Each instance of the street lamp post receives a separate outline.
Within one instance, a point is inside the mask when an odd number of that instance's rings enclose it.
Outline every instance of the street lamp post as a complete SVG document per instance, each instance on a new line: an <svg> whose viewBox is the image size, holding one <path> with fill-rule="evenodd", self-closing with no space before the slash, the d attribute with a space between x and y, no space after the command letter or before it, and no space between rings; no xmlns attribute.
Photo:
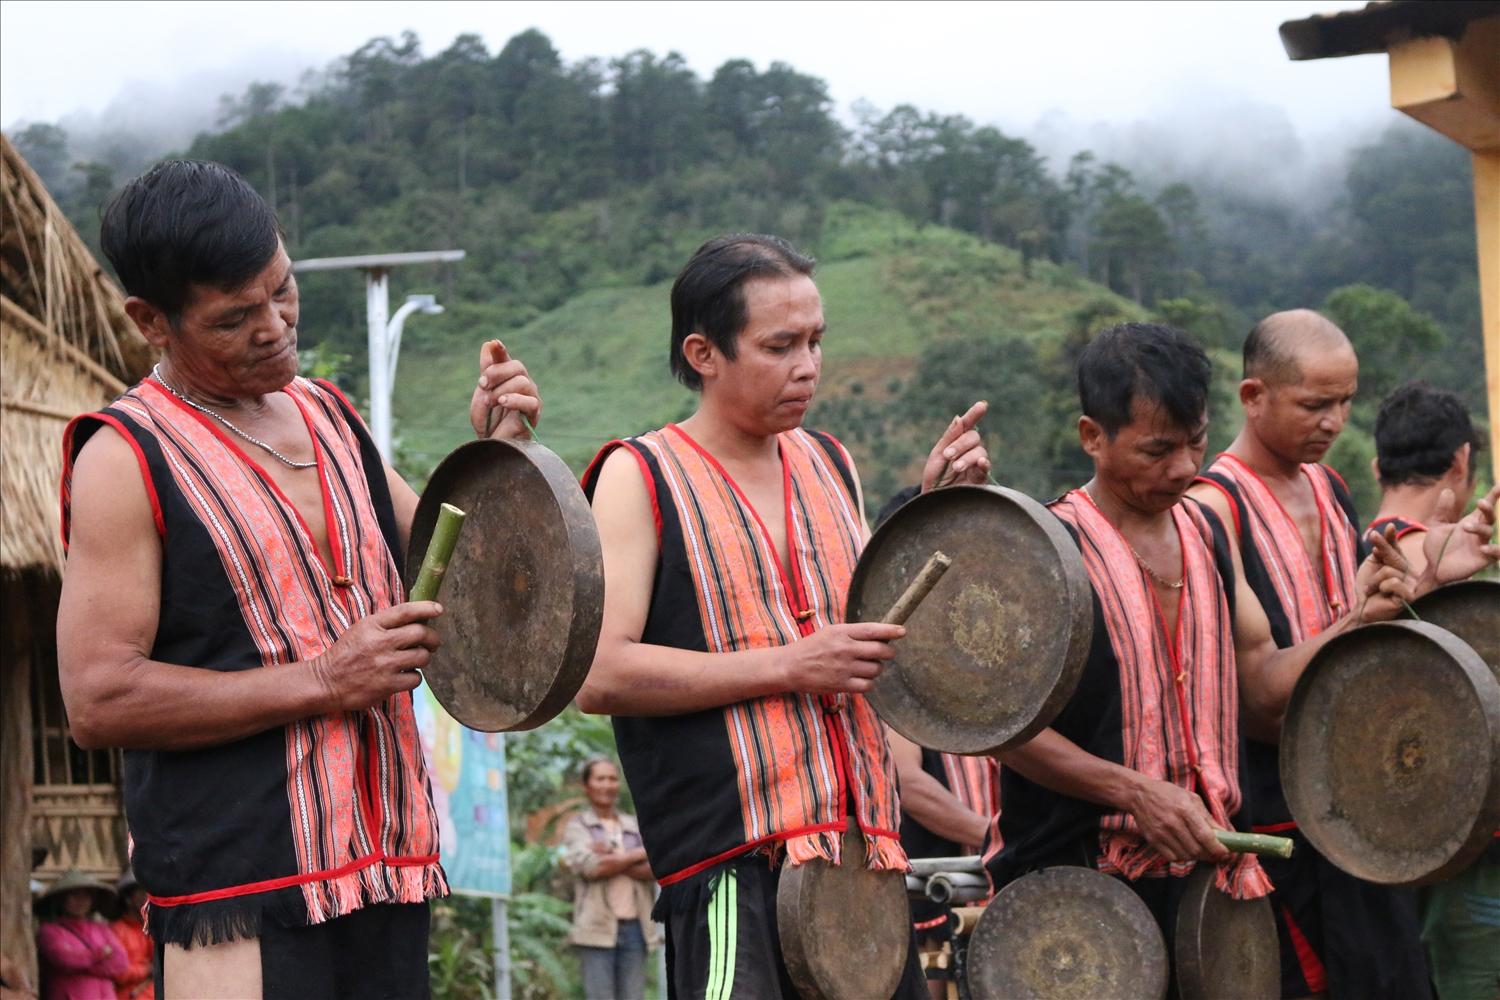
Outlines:
<svg viewBox="0 0 1500 1000"><path fill-rule="evenodd" d="M391 400L402 332L406 320L412 313L436 314L444 311L431 294L411 295L392 317L389 313L389 273L392 268L401 265L457 261L465 257L463 249L409 253L306 259L294 262L294 271L303 272L326 270L357 269L365 273L367 297L368 355L371 431L379 452L388 462L392 460L392 427Z"/></svg>

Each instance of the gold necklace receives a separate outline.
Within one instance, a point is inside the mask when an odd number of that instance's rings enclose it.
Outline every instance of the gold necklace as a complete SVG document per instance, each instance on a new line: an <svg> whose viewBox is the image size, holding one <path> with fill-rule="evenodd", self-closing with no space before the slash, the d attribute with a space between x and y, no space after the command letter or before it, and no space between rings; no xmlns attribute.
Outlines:
<svg viewBox="0 0 1500 1000"><path fill-rule="evenodd" d="M1117 532L1125 543L1137 562L1139 567L1151 579L1162 586L1172 590L1181 590L1185 585L1186 575L1174 582L1166 579L1156 572L1133 546L1123 532L1116 528ZM1086 486L1082 489L1097 509L1101 510L1092 492Z"/></svg>
<svg viewBox="0 0 1500 1000"><path fill-rule="evenodd" d="M189 398L166 381L158 364L153 367L152 374L161 385L170 393L185 404L217 421L227 429L248 442L259 447L288 467L299 470L315 468L317 464L316 460L304 462L295 461L287 457L265 442L247 433L213 410Z"/></svg>

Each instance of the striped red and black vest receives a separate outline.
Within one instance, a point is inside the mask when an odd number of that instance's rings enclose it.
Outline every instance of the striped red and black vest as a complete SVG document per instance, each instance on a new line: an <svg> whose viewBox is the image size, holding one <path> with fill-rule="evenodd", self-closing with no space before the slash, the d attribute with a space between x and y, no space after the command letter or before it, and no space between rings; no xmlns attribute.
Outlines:
<svg viewBox="0 0 1500 1000"><path fill-rule="evenodd" d="M851 805L875 867L905 869L907 860L899 845L895 774L880 722L864 697L787 693L694 713L646 718L614 717L614 729L651 865L667 887L758 847L796 864L816 857L839 862L840 834ZM791 566L784 566L757 512L717 460L674 424L663 429L605 446L584 475L584 488L591 498L604 457L621 447L638 463L653 503L659 542L658 566L642 643L713 653L782 646L843 620L848 584L864 540L849 456L830 436L799 429L779 435Z"/></svg>
<svg viewBox="0 0 1500 1000"><path fill-rule="evenodd" d="M187 944L255 936L265 918L290 926L321 923L377 901L418 902L447 892L439 857L438 829L409 694L402 693L369 710L306 719L227 744L190 751L126 750L123 785L134 871L149 895L149 931L158 941ZM313 441L333 561L326 566L300 514L259 465L216 425L149 379L134 386L103 411L76 418L65 431L62 493L64 542L69 533L71 465L88 438L106 424L120 433L136 454L162 545L161 601L152 660L209 670L275 669L320 655L358 619L404 600L396 522L381 459L356 412L331 385L297 378L284 390L297 404Z"/></svg>
<svg viewBox="0 0 1500 1000"><path fill-rule="evenodd" d="M1408 520L1395 515L1383 517L1378 517L1368 525L1367 531L1383 532L1387 526L1394 526L1396 530L1396 539L1398 540L1410 534L1428 531L1426 527L1422 522Z"/></svg>
<svg viewBox="0 0 1500 1000"><path fill-rule="evenodd" d="M1133 770L1199 794L1217 825L1231 829L1231 817L1240 811L1238 692L1231 618L1224 582L1215 561L1211 528L1196 503L1182 502L1171 508L1182 551L1182 586L1176 631L1169 637L1162 608L1130 545L1082 490L1074 490L1050 505L1054 513L1075 531L1119 671L1122 763ZM1133 817L1123 812L1106 812L1099 818L1099 870L1133 880L1148 876L1183 876L1192 870L1193 862L1169 862L1144 840ZM1270 893L1271 885L1254 855L1241 855L1218 870L1218 887L1237 898L1256 898Z"/></svg>
<svg viewBox="0 0 1500 1000"><path fill-rule="evenodd" d="M1265 612L1277 648L1288 648L1315 636L1356 608L1356 573L1361 554L1359 522L1346 486L1334 470L1319 464L1303 464L1301 470L1313 492L1321 524L1318 556L1310 556L1296 523L1261 478L1238 457L1223 452L1198 479L1218 489L1226 497L1239 539L1239 547L1245 579ZM1282 833L1296 828L1281 788L1278 747L1250 739L1247 750L1247 782L1253 803L1255 828L1261 832Z"/></svg>
<svg viewBox="0 0 1500 1000"><path fill-rule="evenodd" d="M1346 485L1331 468L1313 463L1300 467L1312 490L1320 520L1320 550L1316 558L1308 553L1298 526L1262 479L1240 458L1224 452L1199 479L1226 494L1238 533L1248 581L1268 613L1278 646L1283 649L1314 637L1355 608L1355 578L1360 555L1358 523Z"/></svg>

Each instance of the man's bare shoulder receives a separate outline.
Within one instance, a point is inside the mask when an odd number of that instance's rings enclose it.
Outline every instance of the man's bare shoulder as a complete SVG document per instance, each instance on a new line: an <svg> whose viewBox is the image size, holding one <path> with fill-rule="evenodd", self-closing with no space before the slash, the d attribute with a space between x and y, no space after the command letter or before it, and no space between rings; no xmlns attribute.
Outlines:
<svg viewBox="0 0 1500 1000"><path fill-rule="evenodd" d="M1238 521L1237 512L1232 508L1229 498L1221 488L1211 483L1200 480L1190 487L1186 495L1214 513L1225 529L1238 538Z"/></svg>
<svg viewBox="0 0 1500 1000"><path fill-rule="evenodd" d="M604 459L595 479L592 495L592 504L596 520L605 531L610 527L649 529L650 537L654 543L656 515L654 511L653 492L639 458L628 446L620 446L611 451Z"/></svg>
<svg viewBox="0 0 1500 1000"><path fill-rule="evenodd" d="M73 465L70 487L73 534L100 529L111 531L141 529L154 531L152 510L143 477L145 473L135 449L115 427L105 423L97 429L82 446Z"/></svg>
<svg viewBox="0 0 1500 1000"><path fill-rule="evenodd" d="M594 493L596 506L603 500L626 503L633 495L648 501L648 491L644 473L638 456L629 445L619 445L611 450L605 457L597 475Z"/></svg>

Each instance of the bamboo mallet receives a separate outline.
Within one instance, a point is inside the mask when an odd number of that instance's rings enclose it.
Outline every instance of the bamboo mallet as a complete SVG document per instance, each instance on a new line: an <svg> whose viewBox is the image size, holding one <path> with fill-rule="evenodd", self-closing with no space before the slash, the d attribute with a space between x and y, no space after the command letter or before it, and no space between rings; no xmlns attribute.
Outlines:
<svg viewBox="0 0 1500 1000"><path fill-rule="evenodd" d="M951 566L951 558L937 550L930 558L882 619L882 623L900 625L904 625L915 610Z"/></svg>
<svg viewBox="0 0 1500 1000"><path fill-rule="evenodd" d="M1214 830L1215 838L1228 850L1235 853L1246 853L1271 856L1288 860L1293 854L1294 843L1291 839L1269 835L1234 831Z"/></svg>
<svg viewBox="0 0 1500 1000"><path fill-rule="evenodd" d="M431 601L436 599L451 558L466 515L464 511L447 503L442 503L417 579L409 594L409 601Z"/></svg>

